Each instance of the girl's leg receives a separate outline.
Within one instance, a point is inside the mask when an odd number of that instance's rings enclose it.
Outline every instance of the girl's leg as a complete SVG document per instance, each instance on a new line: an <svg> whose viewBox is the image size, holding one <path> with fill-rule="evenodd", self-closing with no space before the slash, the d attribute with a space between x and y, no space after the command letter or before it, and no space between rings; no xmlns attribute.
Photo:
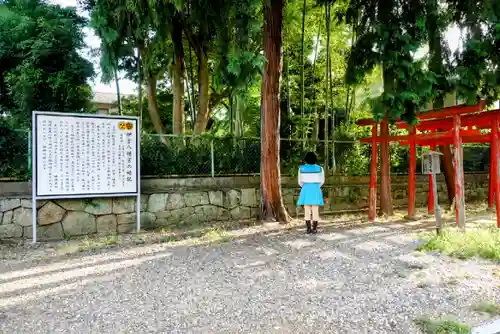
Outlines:
<svg viewBox="0 0 500 334"><path fill-rule="evenodd" d="M311 232L313 233L317 233L317 228L320 217L319 216L319 206L316 205L311 207L312 215L312 220L313 220Z"/></svg>
<svg viewBox="0 0 500 334"><path fill-rule="evenodd" d="M311 223L312 207L309 205L304 205L304 216L306 224L307 234L311 233L312 229L311 228Z"/></svg>

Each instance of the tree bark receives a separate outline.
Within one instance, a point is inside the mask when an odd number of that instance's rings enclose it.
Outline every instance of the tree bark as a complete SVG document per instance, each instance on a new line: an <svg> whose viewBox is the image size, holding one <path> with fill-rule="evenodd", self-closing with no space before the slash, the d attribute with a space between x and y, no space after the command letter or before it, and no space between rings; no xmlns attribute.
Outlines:
<svg viewBox="0 0 500 334"><path fill-rule="evenodd" d="M278 221L285 224L290 218L283 204L281 193L280 154L280 75L282 67L282 33L284 0L263 0L264 24L263 32L264 46L264 55L267 60L265 64L262 82L261 121L261 219Z"/></svg>
<svg viewBox="0 0 500 334"><path fill-rule="evenodd" d="M380 195L380 212L382 215L393 216L392 194L391 189L390 166L389 142L383 140L380 144L380 172L381 176ZM394 78L391 71L384 68L383 70L384 92L387 93L392 93L394 85ZM380 128L380 134L382 138L389 137L389 123L386 116L384 121L382 121Z"/></svg>
<svg viewBox="0 0 500 334"><path fill-rule="evenodd" d="M159 113L157 99L157 82L156 78L148 74L146 75L147 81L147 89L148 109L151 120L154 128L157 134L163 134L163 127Z"/></svg>
<svg viewBox="0 0 500 334"><path fill-rule="evenodd" d="M246 107L245 102L245 97L242 93L238 93L234 95L234 109L233 107L234 115L234 133L235 137L242 137L243 135L243 114Z"/></svg>
<svg viewBox="0 0 500 334"><path fill-rule="evenodd" d="M119 81L118 72L117 68L114 69L115 82L117 93L117 101L118 111L120 115L122 115L122 111L121 98Z"/></svg>
<svg viewBox="0 0 500 334"><path fill-rule="evenodd" d="M139 117L139 118L142 123L143 107L143 99L142 84L143 76L141 56L142 52L142 48L140 46L138 49L137 63L138 81L138 97Z"/></svg>
<svg viewBox="0 0 500 334"><path fill-rule="evenodd" d="M429 46L429 52L430 56L429 63L429 69L438 76L438 80L442 80L444 75L442 38L442 34L439 25L439 11L438 0L427 0L427 26ZM450 206L455 196L455 188L453 160L453 156L451 150L450 145L439 145L439 151L443 154L440 158L447 189L448 198ZM433 102L433 109L444 108L444 97L441 93Z"/></svg>
<svg viewBox="0 0 500 334"><path fill-rule="evenodd" d="M194 134L199 134L203 133L206 129L209 117L209 76L208 59L205 50L202 50L198 56L199 68L199 80L198 84L199 92L199 108L194 130Z"/></svg>
<svg viewBox="0 0 500 334"><path fill-rule="evenodd" d="M184 78L185 74L184 61L184 50L182 40L182 26L180 22L174 18L172 24L172 31L171 35L174 48L174 59L173 82L173 105L172 130L174 134L183 134L185 129L184 124L185 124L184 113Z"/></svg>

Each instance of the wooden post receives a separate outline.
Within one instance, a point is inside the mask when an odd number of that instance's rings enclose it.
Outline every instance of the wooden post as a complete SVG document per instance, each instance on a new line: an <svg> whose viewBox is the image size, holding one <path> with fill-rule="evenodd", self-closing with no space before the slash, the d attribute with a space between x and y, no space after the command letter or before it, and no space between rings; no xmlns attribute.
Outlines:
<svg viewBox="0 0 500 334"><path fill-rule="evenodd" d="M429 182L428 199L428 214L434 214L435 210L435 202L434 183L435 175L431 173L429 173L428 178ZM436 151L436 145L431 145L430 148L431 151ZM436 195L437 193L437 188L436 190Z"/></svg>
<svg viewBox="0 0 500 334"><path fill-rule="evenodd" d="M464 187L463 157L462 142L460 134L461 122L460 115L455 115L453 119L453 134L454 154L455 176L455 192L456 214L456 221L457 225L461 228L465 228L465 210Z"/></svg>
<svg viewBox="0 0 500 334"><path fill-rule="evenodd" d="M377 189L377 175L378 171L377 166L377 159L378 147L377 143L378 129L378 125L376 122L372 127L372 150L371 154L370 177L369 202L369 220L374 223L376 216L376 211Z"/></svg>
<svg viewBox="0 0 500 334"><path fill-rule="evenodd" d="M413 218L415 214L416 189L416 147L415 138L416 130L414 126L409 127L410 143L410 163L409 167L408 200L408 218Z"/></svg>
<svg viewBox="0 0 500 334"><path fill-rule="evenodd" d="M500 176L500 141L498 128L499 124L498 118L493 122L492 135L492 141L491 150L494 155L493 163L493 172L490 176L494 181L494 190L496 207L497 223L497 227L500 228Z"/></svg>
<svg viewBox="0 0 500 334"><path fill-rule="evenodd" d="M489 183L488 204L488 208L492 209L495 201L495 181L496 173L495 169L496 153L497 148L496 147L497 144L495 140L494 133L494 127L493 125L491 134L490 151L490 158L489 179Z"/></svg>

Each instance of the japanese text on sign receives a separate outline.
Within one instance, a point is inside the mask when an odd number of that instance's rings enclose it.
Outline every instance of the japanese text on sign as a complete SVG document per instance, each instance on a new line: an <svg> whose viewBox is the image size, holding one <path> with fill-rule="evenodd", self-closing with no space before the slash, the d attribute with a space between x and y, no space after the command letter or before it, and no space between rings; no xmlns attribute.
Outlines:
<svg viewBox="0 0 500 334"><path fill-rule="evenodd" d="M36 124L36 194L40 197L62 197L97 194L120 195L133 194L138 192L138 170L137 166L138 142L137 119L133 118L129 119L108 117L95 117L45 113L40 113L35 116Z"/></svg>

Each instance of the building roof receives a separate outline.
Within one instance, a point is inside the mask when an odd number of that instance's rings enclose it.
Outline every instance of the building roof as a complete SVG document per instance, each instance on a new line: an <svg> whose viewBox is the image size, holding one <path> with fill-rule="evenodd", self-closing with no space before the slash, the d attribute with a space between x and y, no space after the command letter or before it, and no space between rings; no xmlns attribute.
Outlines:
<svg viewBox="0 0 500 334"><path fill-rule="evenodd" d="M108 104L112 104L116 102L117 101L117 97L116 93L109 93L99 92L95 92L93 97L91 101L93 103Z"/></svg>

